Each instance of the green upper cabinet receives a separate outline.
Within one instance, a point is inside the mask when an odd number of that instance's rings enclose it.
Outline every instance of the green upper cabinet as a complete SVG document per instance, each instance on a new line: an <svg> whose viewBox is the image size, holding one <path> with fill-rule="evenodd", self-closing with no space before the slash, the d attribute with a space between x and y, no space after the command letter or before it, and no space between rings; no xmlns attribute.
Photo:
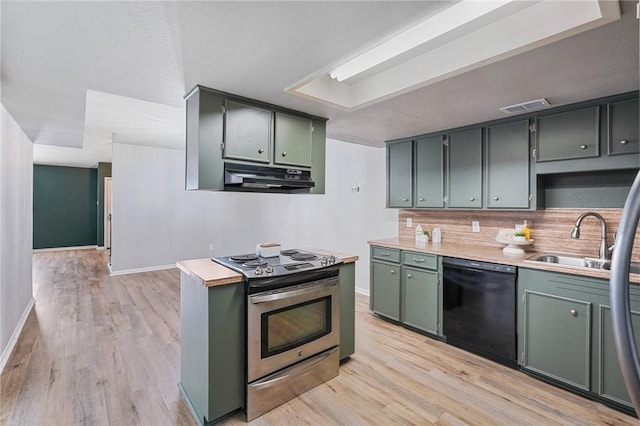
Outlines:
<svg viewBox="0 0 640 426"><path fill-rule="evenodd" d="M482 129L478 128L465 131L450 133L448 138L448 207L461 208L482 208Z"/></svg>
<svg viewBox="0 0 640 426"><path fill-rule="evenodd" d="M639 114L638 98L628 100L613 102L608 104L608 121L609 125L608 144L608 155L631 154L640 152L639 133L639 126L638 122Z"/></svg>
<svg viewBox="0 0 640 426"><path fill-rule="evenodd" d="M408 140L400 142L387 144L387 207L403 207L407 208L412 207L412 179L413 145L411 140Z"/></svg>
<svg viewBox="0 0 640 426"><path fill-rule="evenodd" d="M415 139L415 207L439 208L444 207L444 172L443 168L444 160L444 145L441 135Z"/></svg>
<svg viewBox="0 0 640 426"><path fill-rule="evenodd" d="M223 154L224 158L270 163L271 151L273 127L271 111L226 99L225 105L224 149Z"/></svg>
<svg viewBox="0 0 640 426"><path fill-rule="evenodd" d="M535 126L536 134L536 161L538 162L595 157L599 156L600 122L599 106L595 106L561 113L545 115L537 117Z"/></svg>
<svg viewBox="0 0 640 426"><path fill-rule="evenodd" d="M284 165L288 165L304 167L311 167L311 156L313 125L310 119L302 117L298 117L276 112L275 115L275 142L274 163Z"/></svg>
<svg viewBox="0 0 640 426"><path fill-rule="evenodd" d="M530 180L529 169L529 129L528 120L523 120L506 124L487 127L486 132L486 164L487 176L486 195L488 208L530 208L530 197L529 184Z"/></svg>

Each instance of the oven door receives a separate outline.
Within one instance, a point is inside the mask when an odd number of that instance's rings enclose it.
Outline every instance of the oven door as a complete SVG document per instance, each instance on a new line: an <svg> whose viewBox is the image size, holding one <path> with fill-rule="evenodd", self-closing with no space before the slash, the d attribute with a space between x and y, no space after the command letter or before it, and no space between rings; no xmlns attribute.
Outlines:
<svg viewBox="0 0 640 426"><path fill-rule="evenodd" d="M339 345L339 277L333 277L324 279L256 294L248 296L247 313L248 318L247 329L247 365L248 383L331 348Z"/></svg>

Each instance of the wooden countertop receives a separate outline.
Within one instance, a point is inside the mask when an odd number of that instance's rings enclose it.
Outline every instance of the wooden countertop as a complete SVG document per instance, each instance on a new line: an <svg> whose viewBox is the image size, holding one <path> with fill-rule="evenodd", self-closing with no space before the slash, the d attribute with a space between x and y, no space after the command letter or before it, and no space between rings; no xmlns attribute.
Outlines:
<svg viewBox="0 0 640 426"><path fill-rule="evenodd" d="M185 260L177 262L176 266L183 272L204 286L209 287L237 283L243 281L243 275L213 261L209 258L203 258L199 259ZM344 263L351 263L356 261L360 258L355 255L351 255L323 249L310 248L303 249L324 255L332 255L343 260Z"/></svg>
<svg viewBox="0 0 640 426"><path fill-rule="evenodd" d="M525 259L536 254L533 250L522 255L504 254L501 248L450 243L435 244L429 243L418 243L413 239L389 238L387 239L367 241L372 245L439 255L455 257L472 260L483 261L528 268L593 277L597 278L610 279L610 271L605 270L559 265L548 263L527 260ZM629 274L629 281L640 285L640 274Z"/></svg>

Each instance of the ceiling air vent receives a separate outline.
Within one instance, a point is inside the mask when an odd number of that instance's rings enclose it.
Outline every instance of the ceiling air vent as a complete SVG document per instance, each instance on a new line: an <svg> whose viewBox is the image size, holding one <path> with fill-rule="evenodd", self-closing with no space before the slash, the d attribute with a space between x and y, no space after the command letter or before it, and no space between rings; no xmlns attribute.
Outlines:
<svg viewBox="0 0 640 426"><path fill-rule="evenodd" d="M500 108L500 110L507 114L516 114L533 111L549 108L551 106L549 102L544 98L529 101Z"/></svg>

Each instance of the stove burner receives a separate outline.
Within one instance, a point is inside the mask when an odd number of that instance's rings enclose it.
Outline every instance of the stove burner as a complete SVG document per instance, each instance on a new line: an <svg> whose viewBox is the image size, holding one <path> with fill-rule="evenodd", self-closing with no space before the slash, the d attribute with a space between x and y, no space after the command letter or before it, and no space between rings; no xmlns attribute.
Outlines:
<svg viewBox="0 0 640 426"><path fill-rule="evenodd" d="M259 267L266 266L268 263L264 260L255 258L257 259L253 260L250 260L244 263L243 266L248 267Z"/></svg>
<svg viewBox="0 0 640 426"><path fill-rule="evenodd" d="M281 255L286 256L291 256L299 253L300 252L296 249L287 249L289 250L284 250L280 252Z"/></svg>
<svg viewBox="0 0 640 426"><path fill-rule="evenodd" d="M316 255L312 253L297 253L290 256L292 260L300 261L305 260L312 260L317 259Z"/></svg>
<svg viewBox="0 0 640 426"><path fill-rule="evenodd" d="M243 255L237 255L231 256L228 258L232 261L237 262L243 262L254 261L258 259L258 258L259 257L254 254L247 254Z"/></svg>

